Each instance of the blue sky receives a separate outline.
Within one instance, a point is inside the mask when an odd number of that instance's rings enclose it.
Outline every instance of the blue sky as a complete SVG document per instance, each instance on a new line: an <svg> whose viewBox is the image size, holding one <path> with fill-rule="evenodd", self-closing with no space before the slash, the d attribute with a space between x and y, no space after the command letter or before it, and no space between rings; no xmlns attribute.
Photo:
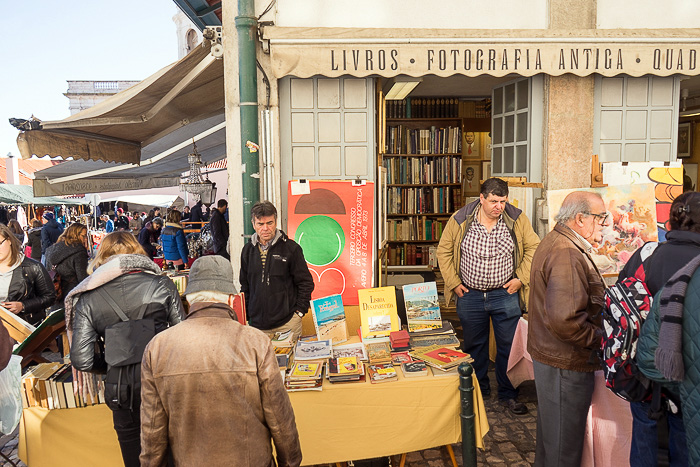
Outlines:
<svg viewBox="0 0 700 467"><path fill-rule="evenodd" d="M50 0L36 0L31 2L3 2L0 26L4 39L0 51L0 158L10 152L19 155L16 143L17 131L8 122L9 117L28 118L33 114L41 120L58 120L70 115L67 97L63 95L67 90L67 80L142 80L163 67L177 60L177 41L175 25L171 18L179 11L172 0L124 0L116 1L96 0L77 2Z"/></svg>

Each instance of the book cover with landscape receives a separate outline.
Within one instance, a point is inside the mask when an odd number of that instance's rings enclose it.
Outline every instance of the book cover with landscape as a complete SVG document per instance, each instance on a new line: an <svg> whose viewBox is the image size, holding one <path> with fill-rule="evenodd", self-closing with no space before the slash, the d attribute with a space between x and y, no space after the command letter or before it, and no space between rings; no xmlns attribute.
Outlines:
<svg viewBox="0 0 700 467"><path fill-rule="evenodd" d="M400 328L396 302L396 294L394 286L387 286L378 288L366 289L361 289L358 292L361 321L362 339L368 338L385 336L389 336L391 331L398 331Z"/></svg>
<svg viewBox="0 0 700 467"><path fill-rule="evenodd" d="M425 283L411 284L403 286L403 291L409 332L442 328L442 322L436 284L435 282L427 282Z"/></svg>
<svg viewBox="0 0 700 467"><path fill-rule="evenodd" d="M311 301L311 307L313 319L317 335L319 340L330 340L335 344L347 341L348 337L346 321L341 294L337 294Z"/></svg>

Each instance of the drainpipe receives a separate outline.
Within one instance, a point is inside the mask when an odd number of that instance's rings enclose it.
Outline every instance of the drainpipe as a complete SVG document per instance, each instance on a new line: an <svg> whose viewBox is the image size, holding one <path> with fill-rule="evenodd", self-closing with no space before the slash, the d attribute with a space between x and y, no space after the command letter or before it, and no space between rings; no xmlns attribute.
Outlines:
<svg viewBox="0 0 700 467"><path fill-rule="evenodd" d="M243 200L244 234L248 236L253 234L253 228L249 218L251 207L259 200L260 186L259 161L259 153L257 149L253 153L247 142L254 143L255 148L259 147L257 87L256 53L257 21L254 9L254 0L238 0L238 16L234 19L238 35L240 112L241 138Z"/></svg>

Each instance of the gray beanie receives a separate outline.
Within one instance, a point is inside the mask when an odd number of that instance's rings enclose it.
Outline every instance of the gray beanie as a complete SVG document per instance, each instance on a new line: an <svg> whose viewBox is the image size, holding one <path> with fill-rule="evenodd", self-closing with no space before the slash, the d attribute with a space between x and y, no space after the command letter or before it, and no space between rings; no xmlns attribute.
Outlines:
<svg viewBox="0 0 700 467"><path fill-rule="evenodd" d="M234 284L233 272L230 261L219 255L209 255L196 259L193 264L190 271L186 288L185 295L197 292L206 291L213 291L231 295L239 293Z"/></svg>

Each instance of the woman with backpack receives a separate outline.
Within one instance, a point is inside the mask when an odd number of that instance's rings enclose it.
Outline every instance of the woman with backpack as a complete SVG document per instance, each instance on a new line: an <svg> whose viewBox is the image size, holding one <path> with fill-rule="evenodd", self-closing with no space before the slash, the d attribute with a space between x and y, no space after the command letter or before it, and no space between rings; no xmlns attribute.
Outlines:
<svg viewBox="0 0 700 467"><path fill-rule="evenodd" d="M687 191L674 200L670 209L670 229L666 235L666 242L660 244L653 250L654 244L646 244L635 252L619 275L618 281L634 276L636 271L642 268L646 285L655 302L659 299L657 294L671 277L688 263L693 257L700 255L700 193ZM630 406L633 417L633 430L630 457L630 466L656 466L659 450L659 428L668 435L668 455L671 467L687 465L688 453L683 418L680 410L675 414L662 406L663 415L658 422L648 416L653 404L649 402L631 402ZM636 360L640 369L646 374L645 368L654 368L654 348L642 344L648 329L645 322L638 342ZM678 384L664 384L664 392L673 400L680 401ZM662 428L658 423L665 423Z"/></svg>
<svg viewBox="0 0 700 467"><path fill-rule="evenodd" d="M16 314L24 320L34 325L40 323L46 316L45 310L55 302L55 291L49 273L39 262L25 256L21 252L21 244L12 231L5 224L0 224L0 304L9 311Z"/></svg>
<svg viewBox="0 0 700 467"><path fill-rule="evenodd" d="M57 297L57 302L63 304L65 298L71 290L87 277L88 255L88 231L85 225L78 223L74 223L67 228L59 237L56 243L47 250L47 265L49 270L54 270L56 274L60 275L60 296Z"/></svg>
<svg viewBox="0 0 700 467"><path fill-rule="evenodd" d="M113 413L113 421L126 467L139 466L140 444L140 364L145 346L154 335L180 322L183 316L183 307L175 284L160 272L158 267L148 256L131 233L120 231L105 236L95 257L88 267L89 276L70 292L66 300L66 322L71 338L71 362L76 370L105 374L105 401ZM97 342L104 351L96 351Z"/></svg>

